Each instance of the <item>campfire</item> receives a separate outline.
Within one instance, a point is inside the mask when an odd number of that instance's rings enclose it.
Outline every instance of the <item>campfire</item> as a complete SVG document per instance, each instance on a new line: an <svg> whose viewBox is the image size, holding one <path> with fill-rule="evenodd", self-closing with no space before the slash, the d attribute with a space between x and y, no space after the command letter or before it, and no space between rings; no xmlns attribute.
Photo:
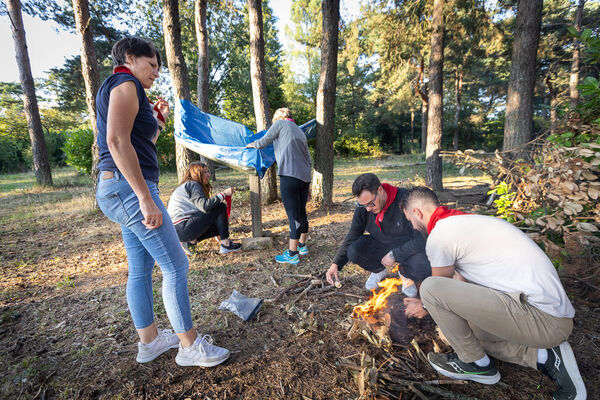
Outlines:
<svg viewBox="0 0 600 400"><path fill-rule="evenodd" d="M404 307L403 298L399 290L402 286L402 280L398 278L390 278L379 282L380 290L373 290L373 295L367 302L354 307L353 312L354 323L352 328L349 333L350 338L354 339L359 333L378 346L388 346L394 343L401 344L405 344L409 341L406 318L404 311ZM369 331L376 336L374 338L369 334Z"/></svg>

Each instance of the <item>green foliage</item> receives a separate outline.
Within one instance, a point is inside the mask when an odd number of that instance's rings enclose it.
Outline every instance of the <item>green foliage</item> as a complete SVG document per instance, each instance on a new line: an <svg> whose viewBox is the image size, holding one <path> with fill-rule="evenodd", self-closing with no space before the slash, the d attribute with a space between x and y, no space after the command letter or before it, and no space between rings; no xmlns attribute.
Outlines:
<svg viewBox="0 0 600 400"><path fill-rule="evenodd" d="M166 121L165 127L159 136L156 143L157 153L160 168L163 170L176 171L175 148L174 129L172 117Z"/></svg>
<svg viewBox="0 0 600 400"><path fill-rule="evenodd" d="M383 153L380 145L378 139L370 139L359 136L354 136L344 135L334 140L334 149L337 154L345 157L368 156L381 156Z"/></svg>
<svg viewBox="0 0 600 400"><path fill-rule="evenodd" d="M92 146L94 138L93 131L89 128L80 128L67 131L65 133L66 138L63 150L66 156L66 163L76 168L80 173L90 174L92 167Z"/></svg>
<svg viewBox="0 0 600 400"><path fill-rule="evenodd" d="M22 150L14 139L8 136L0 135L0 172L10 172L15 170L15 167L19 165L23 161Z"/></svg>
<svg viewBox="0 0 600 400"><path fill-rule="evenodd" d="M511 192L511 187L507 183L503 181L494 188L486 194L490 195L494 193L499 197L493 201L497 208L497 215L502 218L512 223L516 221L516 219L512 207L516 196L516 192Z"/></svg>

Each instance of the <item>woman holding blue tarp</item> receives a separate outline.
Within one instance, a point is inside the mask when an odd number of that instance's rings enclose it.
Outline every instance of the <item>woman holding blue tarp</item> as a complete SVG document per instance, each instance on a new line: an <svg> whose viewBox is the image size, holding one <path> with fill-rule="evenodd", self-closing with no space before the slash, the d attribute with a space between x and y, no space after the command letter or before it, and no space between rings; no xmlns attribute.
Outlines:
<svg viewBox="0 0 600 400"><path fill-rule="evenodd" d="M159 169L155 144L159 131L158 118L169 110L165 101L159 101L153 111L145 92L158 77L161 63L160 55L152 43L140 38L128 37L117 42L112 49L112 57L115 68L114 73L106 79L99 89L96 100L97 110L98 145L100 158L98 167L100 171L97 188L97 201L104 214L111 220L120 224L128 262L127 301L132 318L139 337L137 361L143 363L151 361L171 348L179 348L175 361L178 365L211 367L220 364L229 357L230 352L226 349L213 345L211 337L198 335L193 325L188 290L188 260L181 247L174 226L160 197L158 189ZM163 299L165 311L175 332L158 329L154 320L152 273L155 263L161 268L163 279Z"/></svg>
<svg viewBox="0 0 600 400"><path fill-rule="evenodd" d="M308 255L308 250L306 245L309 225L306 210L306 204L310 197L311 165L311 159L305 135L292 118L291 111L287 108L280 108L274 113L273 124L262 138L247 145L246 147L261 149L273 143L280 181L280 190L283 203L289 222L290 235L289 248L275 258L277 262L282 263L299 264L299 255Z"/></svg>

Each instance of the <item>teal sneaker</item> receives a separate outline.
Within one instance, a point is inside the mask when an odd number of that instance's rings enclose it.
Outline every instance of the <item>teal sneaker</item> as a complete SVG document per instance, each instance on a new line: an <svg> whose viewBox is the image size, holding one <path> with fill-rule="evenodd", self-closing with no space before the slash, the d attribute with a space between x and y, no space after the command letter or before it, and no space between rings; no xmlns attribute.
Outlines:
<svg viewBox="0 0 600 400"><path fill-rule="evenodd" d="M294 255L290 255L289 250L286 249L281 255L276 255L275 260L279 263L287 263L295 265L299 263L299 256L298 254Z"/></svg>
<svg viewBox="0 0 600 400"><path fill-rule="evenodd" d="M303 245L305 246L298 246L297 249L299 253L299 255L308 255L309 251L308 250L307 245Z"/></svg>

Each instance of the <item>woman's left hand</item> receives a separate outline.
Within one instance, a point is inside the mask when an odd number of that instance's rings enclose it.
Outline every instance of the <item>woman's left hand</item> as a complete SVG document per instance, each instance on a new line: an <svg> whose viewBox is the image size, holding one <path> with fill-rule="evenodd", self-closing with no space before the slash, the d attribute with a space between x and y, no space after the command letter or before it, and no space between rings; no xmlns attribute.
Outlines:
<svg viewBox="0 0 600 400"><path fill-rule="evenodd" d="M165 119L166 119L170 112L170 108L168 103L164 98L160 97L156 101L155 105L161 113Z"/></svg>
<svg viewBox="0 0 600 400"><path fill-rule="evenodd" d="M247 148L255 148L254 142L248 144L244 147Z"/></svg>

